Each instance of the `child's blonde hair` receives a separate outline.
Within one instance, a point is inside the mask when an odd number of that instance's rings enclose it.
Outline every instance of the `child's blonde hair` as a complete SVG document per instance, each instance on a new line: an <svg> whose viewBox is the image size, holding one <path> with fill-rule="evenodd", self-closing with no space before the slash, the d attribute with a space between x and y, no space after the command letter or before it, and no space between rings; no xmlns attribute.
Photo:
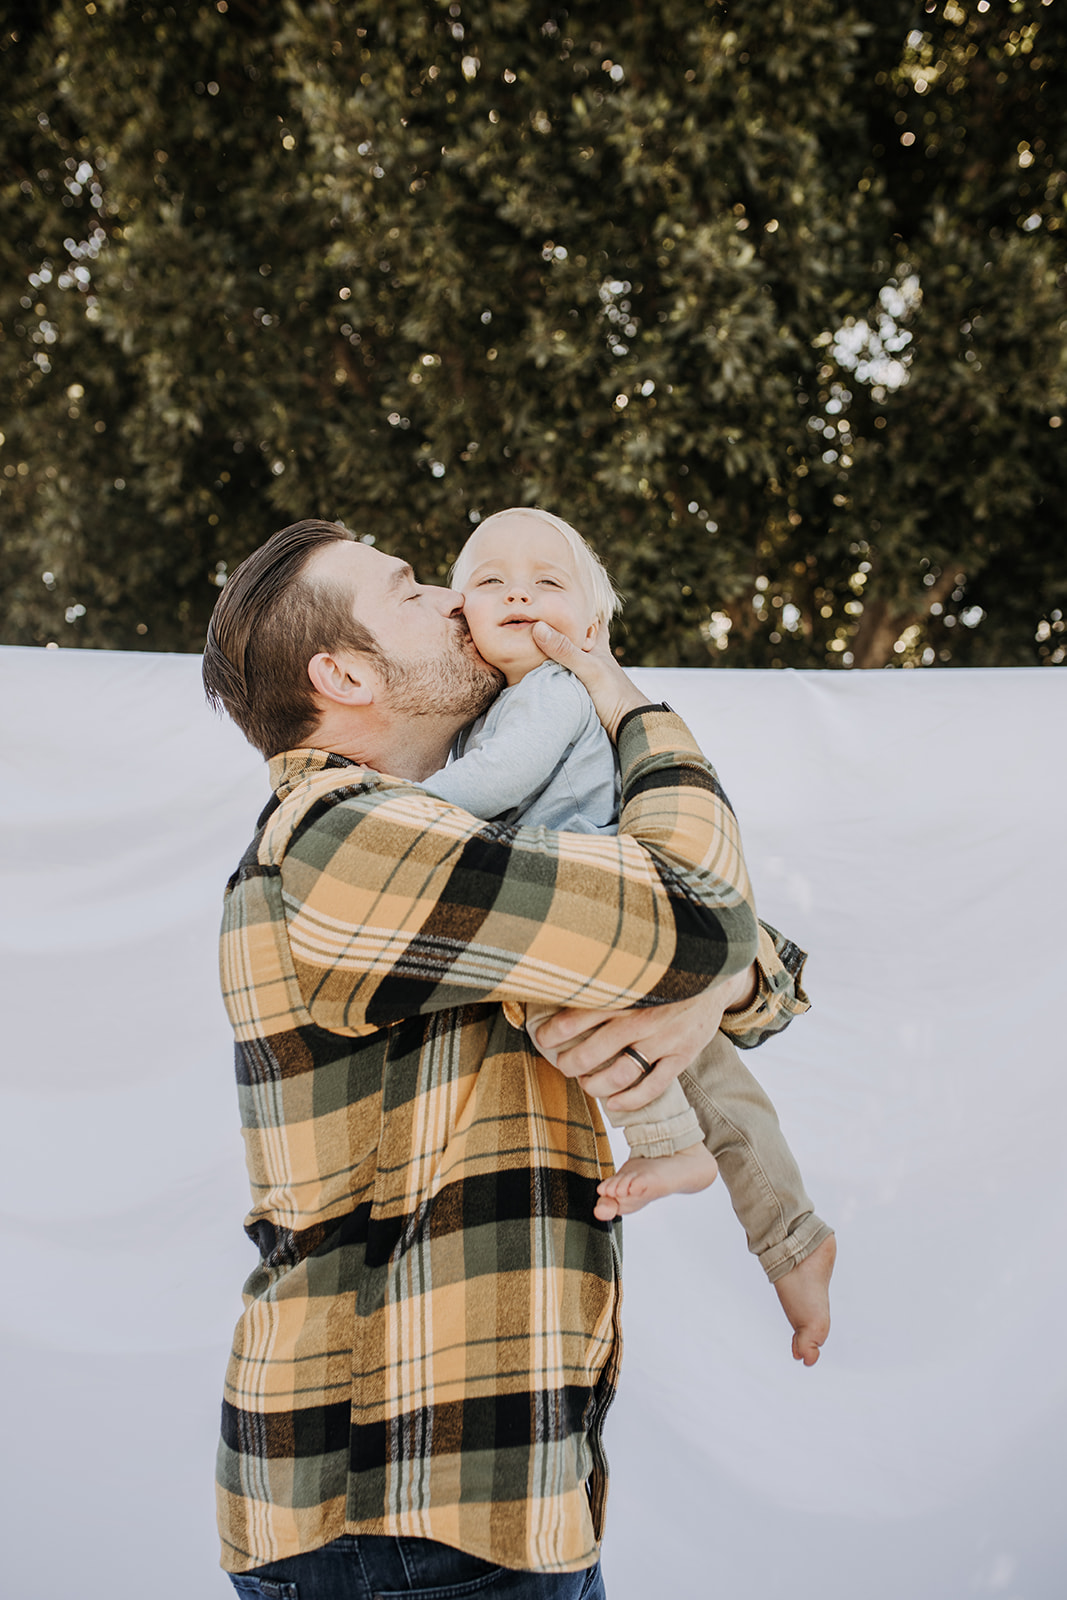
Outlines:
<svg viewBox="0 0 1067 1600"><path fill-rule="evenodd" d="M560 533L571 548L578 577L593 603L595 618L602 625L607 625L623 603L601 561L586 540L568 523L558 516L539 508L516 507L494 513L478 524L466 542L451 570L449 577L452 588L462 589L472 565L466 554L479 534L505 518L525 518L546 523Z"/></svg>

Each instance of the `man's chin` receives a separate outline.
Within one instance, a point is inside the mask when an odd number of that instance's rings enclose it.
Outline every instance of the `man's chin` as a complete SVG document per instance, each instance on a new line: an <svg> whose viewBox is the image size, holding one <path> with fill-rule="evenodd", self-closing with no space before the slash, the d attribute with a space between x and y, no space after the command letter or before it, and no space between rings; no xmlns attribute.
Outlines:
<svg viewBox="0 0 1067 1600"><path fill-rule="evenodd" d="M492 665L484 660L478 652L477 658L483 669L489 690L490 700L495 699L497 695L506 685L507 681L505 673L499 668Z"/></svg>
<svg viewBox="0 0 1067 1600"><path fill-rule="evenodd" d="M463 648L477 666L484 669L485 674L497 683L498 688L503 687L506 681L505 675L502 670L488 662L478 649L469 630L465 630L465 636L462 641Z"/></svg>

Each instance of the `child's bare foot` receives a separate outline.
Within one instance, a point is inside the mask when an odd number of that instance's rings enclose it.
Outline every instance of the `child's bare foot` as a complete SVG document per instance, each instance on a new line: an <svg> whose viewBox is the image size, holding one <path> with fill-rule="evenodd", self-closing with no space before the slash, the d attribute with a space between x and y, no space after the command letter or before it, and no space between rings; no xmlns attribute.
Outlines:
<svg viewBox="0 0 1067 1600"><path fill-rule="evenodd" d="M836 1242L832 1235L820 1244L811 1254L773 1285L788 1319L794 1330L792 1345L793 1358L811 1367L818 1360L821 1346L828 1336L830 1328L829 1285L836 1257Z"/></svg>
<svg viewBox="0 0 1067 1600"><path fill-rule="evenodd" d="M719 1173L716 1160L701 1142L672 1155L663 1157L631 1156L614 1176L598 1184L599 1199L593 1213L600 1220L613 1220L616 1216L632 1214L653 1200L675 1193L694 1193L709 1187Z"/></svg>

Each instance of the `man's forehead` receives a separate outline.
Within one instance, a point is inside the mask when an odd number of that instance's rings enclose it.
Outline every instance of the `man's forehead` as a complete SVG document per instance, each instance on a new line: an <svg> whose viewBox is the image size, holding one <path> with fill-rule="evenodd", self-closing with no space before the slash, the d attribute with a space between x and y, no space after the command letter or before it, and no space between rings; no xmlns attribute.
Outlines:
<svg viewBox="0 0 1067 1600"><path fill-rule="evenodd" d="M334 581L362 582L376 589L392 584L411 571L408 564L361 541L351 540L336 540L314 552L306 570L313 578Z"/></svg>

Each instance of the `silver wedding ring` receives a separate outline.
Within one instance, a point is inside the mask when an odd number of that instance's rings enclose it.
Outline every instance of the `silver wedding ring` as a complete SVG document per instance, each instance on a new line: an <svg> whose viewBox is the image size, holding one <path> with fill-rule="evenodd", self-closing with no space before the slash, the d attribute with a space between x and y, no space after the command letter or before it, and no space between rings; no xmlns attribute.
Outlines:
<svg viewBox="0 0 1067 1600"><path fill-rule="evenodd" d="M633 1047L625 1046L620 1053L628 1056L634 1060L641 1070L643 1076L647 1076L653 1069L653 1064L649 1061L637 1050Z"/></svg>

